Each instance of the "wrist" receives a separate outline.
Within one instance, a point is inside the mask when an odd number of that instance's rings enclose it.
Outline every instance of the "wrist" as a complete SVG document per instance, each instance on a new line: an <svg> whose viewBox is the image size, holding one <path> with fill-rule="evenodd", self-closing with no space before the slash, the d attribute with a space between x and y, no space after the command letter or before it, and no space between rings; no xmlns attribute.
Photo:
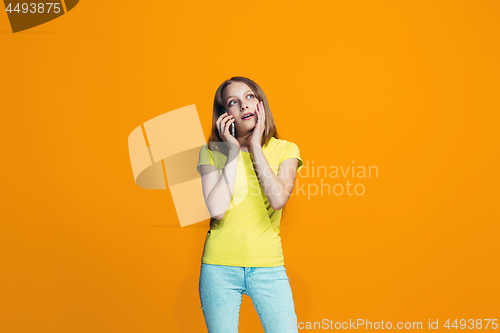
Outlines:
<svg viewBox="0 0 500 333"><path fill-rule="evenodd" d="M254 151L261 150L262 148L260 144L260 142L258 143L250 143L249 145L249 149L248 147L249 152L253 153Z"/></svg>
<svg viewBox="0 0 500 333"><path fill-rule="evenodd" d="M235 145L231 145L231 147L229 149L229 154L236 155L238 155L240 151L240 147Z"/></svg>
<svg viewBox="0 0 500 333"><path fill-rule="evenodd" d="M240 148L240 145L232 142L226 142L226 147L227 147L229 151L234 151L239 152Z"/></svg>

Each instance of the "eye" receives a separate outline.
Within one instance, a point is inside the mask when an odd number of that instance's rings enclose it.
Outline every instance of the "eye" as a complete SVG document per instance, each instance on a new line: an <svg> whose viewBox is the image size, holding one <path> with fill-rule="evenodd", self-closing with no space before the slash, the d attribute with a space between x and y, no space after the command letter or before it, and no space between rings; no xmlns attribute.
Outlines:
<svg viewBox="0 0 500 333"><path fill-rule="evenodd" d="M253 98L256 96L253 94L249 94L248 96L247 94L247 99L249 97Z"/></svg>
<svg viewBox="0 0 500 333"><path fill-rule="evenodd" d="M234 105L232 103L236 101L233 100L229 102L228 105L230 106Z"/></svg>

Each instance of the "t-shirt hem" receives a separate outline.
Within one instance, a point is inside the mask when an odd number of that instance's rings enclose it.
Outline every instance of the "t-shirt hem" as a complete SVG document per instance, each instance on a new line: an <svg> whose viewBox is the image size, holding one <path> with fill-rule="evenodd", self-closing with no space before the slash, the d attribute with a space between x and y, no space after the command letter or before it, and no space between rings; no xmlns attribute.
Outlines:
<svg viewBox="0 0 500 333"><path fill-rule="evenodd" d="M268 263L261 263L239 262L218 261L204 260L202 258L201 263L204 264L220 265L227 266L248 267L275 267L282 266L284 265L284 261L278 262L272 263L274 264Z"/></svg>

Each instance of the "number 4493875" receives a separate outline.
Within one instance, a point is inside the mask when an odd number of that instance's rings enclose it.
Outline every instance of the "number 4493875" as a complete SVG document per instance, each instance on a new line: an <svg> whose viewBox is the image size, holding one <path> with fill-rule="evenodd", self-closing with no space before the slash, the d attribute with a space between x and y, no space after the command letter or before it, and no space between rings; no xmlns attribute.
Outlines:
<svg viewBox="0 0 500 333"><path fill-rule="evenodd" d="M21 13L50 13L51 11L54 13L60 13L61 10L60 3L17 3L13 9L10 2L6 9L6 11L10 13L14 12Z"/></svg>
<svg viewBox="0 0 500 333"><path fill-rule="evenodd" d="M469 320L463 319L455 319L453 323L450 326L450 320L449 318L443 326L449 329L452 328L459 329L457 328L464 329L488 329L488 327L491 321L491 328L494 329L498 329L498 326L497 319L467 319Z"/></svg>

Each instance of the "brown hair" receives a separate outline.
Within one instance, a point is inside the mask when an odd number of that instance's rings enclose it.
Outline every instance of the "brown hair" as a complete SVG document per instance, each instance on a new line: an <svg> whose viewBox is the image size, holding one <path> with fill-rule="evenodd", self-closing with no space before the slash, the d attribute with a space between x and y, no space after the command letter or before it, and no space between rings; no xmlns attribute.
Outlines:
<svg viewBox="0 0 500 333"><path fill-rule="evenodd" d="M265 94L259 85L252 80L244 77L236 76L223 82L218 88L215 94L213 106L213 113L211 134L207 141L209 149L219 151L225 155L227 155L228 151L227 146L218 144L224 142L220 136L216 126L217 119L225 112L224 104L222 96L224 91L231 83L238 82L245 83L253 92L258 100L264 102L265 116L265 127L262 139L261 145L266 146L271 138L272 137L279 139L274 119L270 110L269 104Z"/></svg>

